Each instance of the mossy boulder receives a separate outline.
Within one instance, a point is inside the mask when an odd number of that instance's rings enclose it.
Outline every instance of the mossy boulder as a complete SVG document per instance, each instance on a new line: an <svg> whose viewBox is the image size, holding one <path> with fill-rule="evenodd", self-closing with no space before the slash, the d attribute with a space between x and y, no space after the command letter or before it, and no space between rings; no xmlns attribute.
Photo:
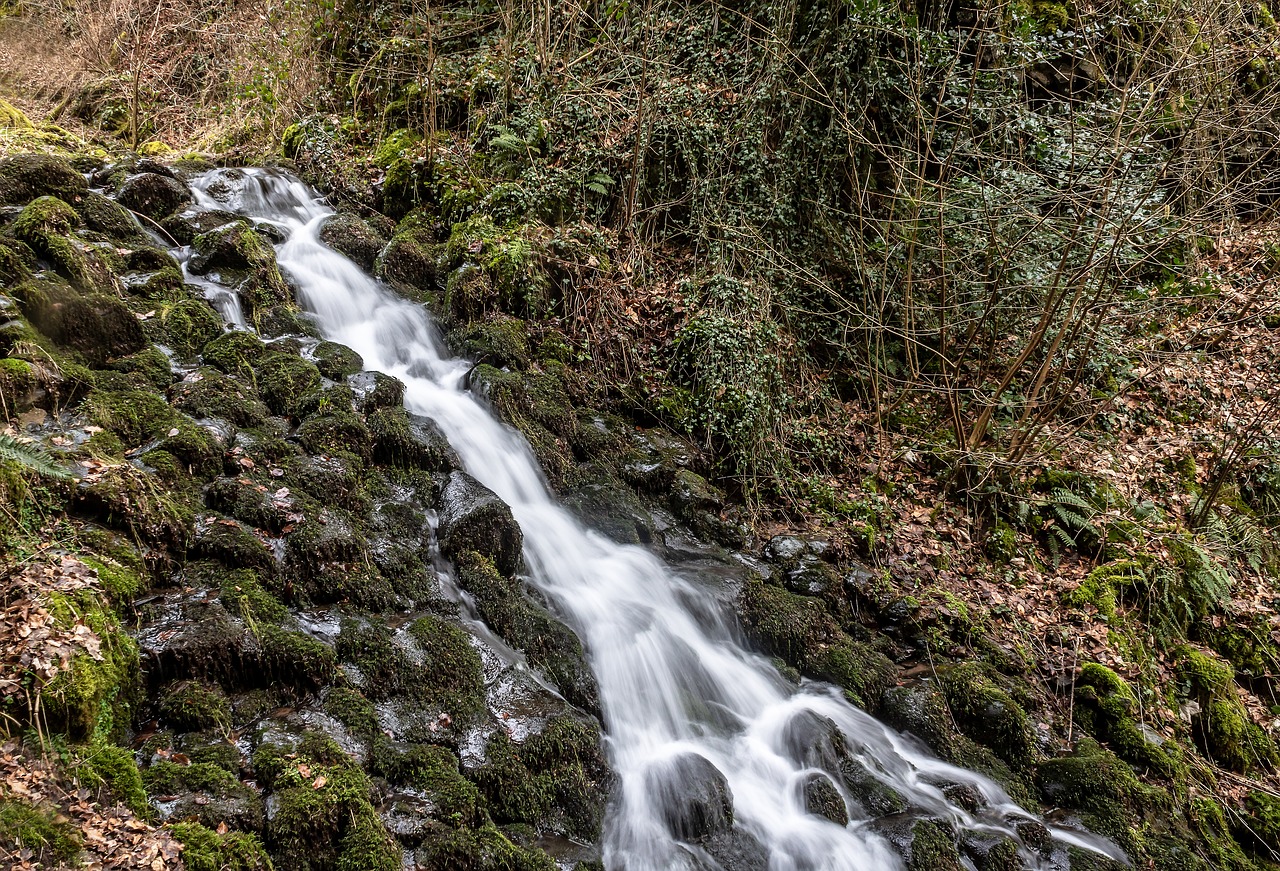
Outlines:
<svg viewBox="0 0 1280 871"><path fill-rule="evenodd" d="M188 299L163 308L154 320L159 328L153 340L168 347L180 358L189 360L195 358L209 342L221 335L224 331L223 321L219 314L203 299Z"/></svg>
<svg viewBox="0 0 1280 871"><path fill-rule="evenodd" d="M1132 855L1136 854L1138 844L1135 837L1143 812L1168 812L1170 808L1161 806L1157 792L1143 786L1123 761L1090 739L1081 739L1074 754L1042 762L1036 769L1036 782L1045 804L1079 812L1083 821L1091 830L1114 839Z"/></svg>
<svg viewBox="0 0 1280 871"><path fill-rule="evenodd" d="M961 871L963 867L959 853L957 836L953 828L946 820L923 818L907 814L877 820L871 827L889 842L897 853L905 860L906 871Z"/></svg>
<svg viewBox="0 0 1280 871"><path fill-rule="evenodd" d="M523 535L511 512L511 508L490 490L465 472L454 471L442 492L439 526L437 531L441 552L455 561L466 552L473 551L489 559L503 575L510 576L518 569L521 559Z"/></svg>
<svg viewBox="0 0 1280 871"><path fill-rule="evenodd" d="M253 379L261 363L269 353L267 347L258 336L251 332L238 330L226 333L210 341L203 349L202 356L206 363L231 376L243 379Z"/></svg>
<svg viewBox="0 0 1280 871"><path fill-rule="evenodd" d="M447 472L462 465L439 426L431 419L411 414L400 407L386 407L368 414L367 423L374 442L374 458L380 463L430 471Z"/></svg>
<svg viewBox="0 0 1280 871"><path fill-rule="evenodd" d="M28 851L36 862L49 867L68 867L78 860L81 850L80 833L57 807L32 803L16 797L0 797L0 845L11 855L17 856L20 850Z"/></svg>
<svg viewBox="0 0 1280 871"><path fill-rule="evenodd" d="M1139 715L1140 707L1136 694L1122 678L1111 670L1099 664L1089 663L1084 666L1076 682L1075 699L1075 718L1078 723L1096 737L1110 745L1117 754L1134 765L1151 770L1165 777L1171 777L1175 772L1175 763L1158 735L1135 719Z"/></svg>
<svg viewBox="0 0 1280 871"><path fill-rule="evenodd" d="M349 376L346 381L353 393L356 407L364 414L370 414L382 408L396 408L403 403L405 384L398 379L379 372L359 372Z"/></svg>
<svg viewBox="0 0 1280 871"><path fill-rule="evenodd" d="M481 363L486 363L495 367L522 370L530 365L530 356L527 327L524 321L504 314L500 314L478 321L473 321L448 333L448 341L455 353Z"/></svg>
<svg viewBox="0 0 1280 871"><path fill-rule="evenodd" d="M158 221L192 200L191 193L184 184L171 176L152 172L143 172L126 179L117 193L119 203L130 210Z"/></svg>
<svg viewBox="0 0 1280 871"><path fill-rule="evenodd" d="M312 416L302 423L297 430L297 437L305 450L312 454L322 454L337 451L344 451L366 460L371 457L373 448L370 432L362 416L348 412L337 412Z"/></svg>
<svg viewBox="0 0 1280 871"><path fill-rule="evenodd" d="M839 685L864 708L874 711L886 689L895 683L896 669L890 660L868 644L856 641L841 629L821 600L797 595L758 580L750 580L743 585L739 597L739 611L749 638L770 654L777 656L807 674Z"/></svg>
<svg viewBox="0 0 1280 871"><path fill-rule="evenodd" d="M486 798L490 815L499 823L524 823L542 830L594 841L599 836L611 775L601 750L600 735L594 723L568 714L552 719L541 731L531 736L522 744L516 744L504 733L496 733L485 746L484 763L471 775ZM679 820L696 828L703 820L698 811L709 810L729 800L728 821L733 820L729 794L693 796L690 788ZM723 827L714 823L705 827L707 835Z"/></svg>
<svg viewBox="0 0 1280 871"><path fill-rule="evenodd" d="M100 233L114 241L129 244L149 244L149 239L129 211L113 200L99 193L88 191L81 195L79 201L75 206L75 210L88 230Z"/></svg>
<svg viewBox="0 0 1280 871"><path fill-rule="evenodd" d="M401 864L400 850L384 828L371 801L372 786L364 772L335 746L308 753L304 745L290 758L279 760L273 770L258 762L262 751L255 755L255 767L270 770L268 782L275 811L266 826L266 844L280 866L304 871L328 871L332 869L372 871L399 871Z"/></svg>
<svg viewBox="0 0 1280 871"><path fill-rule="evenodd" d="M344 345L328 341L323 341L316 345L310 355L323 376L336 381L361 371L363 367L363 360L359 354Z"/></svg>
<svg viewBox="0 0 1280 871"><path fill-rule="evenodd" d="M277 352L266 357L259 366L256 375L257 386L262 399L273 413L285 416L292 416L296 413L299 401L312 392L318 390L322 383L320 372L314 364L296 355L285 352Z"/></svg>
<svg viewBox="0 0 1280 871"><path fill-rule="evenodd" d="M1185 646L1175 652L1180 683L1188 688L1188 698L1200 708L1192 717L1192 733L1200 749L1220 764L1238 772L1274 768L1278 759L1275 745L1263 730L1251 720L1240 699L1234 680L1234 672L1230 665L1200 651Z"/></svg>
<svg viewBox="0 0 1280 871"><path fill-rule="evenodd" d="M231 707L228 699L219 687L206 685L198 681L182 681L163 691L157 706L157 711L162 719L176 730L186 732L229 728L231 720Z"/></svg>
<svg viewBox="0 0 1280 871"><path fill-rule="evenodd" d="M430 234L416 228L398 231L390 240L377 258L375 270L378 277L402 288L413 296L419 296L424 293L437 294L441 289L440 284L439 261L445 246L436 243Z"/></svg>
<svg viewBox="0 0 1280 871"><path fill-rule="evenodd" d="M224 824L236 829L252 831L261 830L264 820L263 802L256 791L240 782L237 777L219 765L208 762L194 762L183 764L161 759L153 764L141 774L148 793L158 799L164 799L169 806L168 818L178 821L189 821L211 827Z"/></svg>
<svg viewBox="0 0 1280 871"><path fill-rule="evenodd" d="M252 384L241 379L227 376L215 369L203 368L189 374L182 381L172 385L169 390L170 402L174 408L196 419L207 418L225 420L238 427L255 427L261 425L270 414L270 410L257 396Z"/></svg>
<svg viewBox="0 0 1280 871"><path fill-rule="evenodd" d="M386 243L385 239L367 223L354 215L346 214L336 214L325 221L320 232L320 241L346 256L366 271L372 272L378 257Z"/></svg>
<svg viewBox="0 0 1280 871"><path fill-rule="evenodd" d="M34 153L24 153L0 159L0 205L24 205L41 196L47 195L55 196L73 205L88 189L88 181L66 161L49 155Z"/></svg>
<svg viewBox="0 0 1280 871"><path fill-rule="evenodd" d="M949 707L960 731L978 743L990 748L1014 769L1025 768L1035 763L1038 756L1030 723L1024 710L997 681L993 676L977 664L965 664L942 670L940 682Z"/></svg>
<svg viewBox="0 0 1280 871"><path fill-rule="evenodd" d="M274 250L267 240L245 220L239 220L196 236L192 242L196 252L187 265L196 274L218 273L224 281L230 280L237 283L237 291L249 314L256 316L275 305L292 303L292 295L278 268Z"/></svg>
<svg viewBox="0 0 1280 871"><path fill-rule="evenodd" d="M15 288L14 294L32 325L55 343L79 353L89 364L102 365L112 359L129 355L143 349L147 343L143 330L136 316L118 298L93 291L78 291L59 279L35 278Z"/></svg>
<svg viewBox="0 0 1280 871"><path fill-rule="evenodd" d="M552 615L543 604L527 593L519 582L502 575L490 559L473 551L464 551L455 557L459 585L472 595L479 614L486 624L511 645L523 651L531 664L546 674L569 702L593 714L600 715L598 687L586 661L580 641L572 631Z"/></svg>
<svg viewBox="0 0 1280 871"><path fill-rule="evenodd" d="M139 541L175 552L183 551L193 536L194 513L182 494L169 491L153 474L128 464L107 467L95 480L82 482L77 488L72 504L77 512L83 516L95 519L110 528L123 530Z"/></svg>
<svg viewBox="0 0 1280 871"><path fill-rule="evenodd" d="M6 100L0 99L0 128L25 129L31 129L32 125L25 113Z"/></svg>

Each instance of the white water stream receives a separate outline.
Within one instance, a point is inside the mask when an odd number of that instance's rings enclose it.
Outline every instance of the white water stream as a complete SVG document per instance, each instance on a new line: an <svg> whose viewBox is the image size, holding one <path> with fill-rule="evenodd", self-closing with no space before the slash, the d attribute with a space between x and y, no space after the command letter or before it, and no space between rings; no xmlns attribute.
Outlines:
<svg viewBox="0 0 1280 871"><path fill-rule="evenodd" d="M791 685L763 658L739 646L732 629L732 618L708 591L681 577L644 548L617 544L588 529L555 502L523 437L502 424L460 384L471 363L448 355L425 308L397 296L317 238L321 225L333 212L304 184L285 174L261 169L213 172L195 181L199 204L278 224L288 236L278 248L279 264L296 287L300 306L312 313L325 337L355 349L368 367L404 381L406 408L438 422L470 473L508 502L524 534L524 552L530 580L556 604L582 639L600 688L609 758L620 782L609 812L602 846L604 863L609 870L646 871L719 866L673 839L660 812L664 791L654 786L675 758L686 753L700 754L722 772L732 792L735 821L767 850L769 871L902 869L904 860L863 819L841 826L805 811L801 783L815 771L793 760L786 729L796 716L810 711L834 721L861 762L923 813L952 821L958 828L1017 837L1013 824L1032 817L990 779L938 761L822 684ZM967 783L984 798L987 808L972 814L946 800L936 782ZM1055 839L1124 859L1110 842L1076 830L1051 827ZM1022 857L1029 868L1061 868L1026 849Z"/></svg>

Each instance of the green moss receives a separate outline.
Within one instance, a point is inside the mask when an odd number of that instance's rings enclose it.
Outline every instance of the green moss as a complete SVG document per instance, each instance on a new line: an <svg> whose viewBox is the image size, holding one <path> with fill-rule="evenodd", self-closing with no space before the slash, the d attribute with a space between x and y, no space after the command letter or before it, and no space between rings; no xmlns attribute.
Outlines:
<svg viewBox="0 0 1280 871"><path fill-rule="evenodd" d="M1201 709L1192 719L1193 734L1202 751L1224 766L1240 772L1261 768L1273 768L1278 760L1276 749L1269 737L1250 719L1240 700L1234 684L1234 672L1228 664L1217 661L1202 652L1183 646L1175 652L1179 680L1187 688L1189 697L1197 702Z"/></svg>
<svg viewBox="0 0 1280 871"><path fill-rule="evenodd" d="M879 705L881 694L896 681L896 669L887 657L865 644L857 642L844 632L819 599L795 595L781 588L753 580L743 585L740 595L740 613L749 637L771 654L777 656L805 673L840 685L862 706L874 711Z"/></svg>
<svg viewBox="0 0 1280 871"><path fill-rule="evenodd" d="M335 451L345 451L367 461L373 454L372 435L363 417L353 413L340 411L307 419L297 430L297 437L305 449L312 454L327 454Z"/></svg>
<svg viewBox="0 0 1280 871"><path fill-rule="evenodd" d="M317 367L323 376L332 380L339 380L362 370L364 365L362 357L350 348L334 342L325 341L318 344L314 349L312 354Z"/></svg>
<svg viewBox="0 0 1280 871"><path fill-rule="evenodd" d="M944 820L919 820L912 826L911 857L907 865L907 871L959 871L963 867L960 862L955 835L950 826Z"/></svg>
<svg viewBox="0 0 1280 871"><path fill-rule="evenodd" d="M943 691L956 722L962 732L980 744L988 746L1014 768L1023 768L1033 763L1037 755L1031 728L1027 715L1008 693L996 684L980 665L966 664L943 671L941 677Z"/></svg>
<svg viewBox="0 0 1280 871"><path fill-rule="evenodd" d="M299 400L321 387L321 374L314 364L289 353L276 353L267 357L259 364L257 372L257 385L262 399L274 413L287 416L295 413Z"/></svg>
<svg viewBox="0 0 1280 871"><path fill-rule="evenodd" d="M100 366L111 360L135 353L146 346L146 340L136 315L114 296L90 290L77 291L60 279L46 274L15 287L14 292L24 314L35 328L57 345L75 351L90 365Z"/></svg>
<svg viewBox="0 0 1280 871"><path fill-rule="evenodd" d="M80 753L74 770L76 778L83 787L93 790L107 789L138 816L148 818L151 814L142 777L132 751L99 739Z"/></svg>
<svg viewBox="0 0 1280 871"><path fill-rule="evenodd" d="M80 852L80 844L75 827L57 809L35 806L24 801L6 796L0 798L0 853L15 855L22 849L32 850L36 861L51 866L73 863Z"/></svg>
<svg viewBox="0 0 1280 871"><path fill-rule="evenodd" d="M174 408L196 418L212 418L225 420L239 427L259 427L270 414L270 410L258 398L251 382L247 383L239 378L225 375L214 369L207 368L199 371L197 380L188 379L172 386L170 391L171 401Z"/></svg>
<svg viewBox="0 0 1280 871"><path fill-rule="evenodd" d="M397 756L391 768L391 780L408 785L428 793L437 818L454 826L470 826L478 822L480 794L475 785L460 774L458 759L450 750L436 745L420 744Z"/></svg>
<svg viewBox="0 0 1280 871"><path fill-rule="evenodd" d="M333 687L325 697L324 706L325 712L344 725L355 735L367 741L375 737L379 731L377 714L373 704L358 691L348 687Z"/></svg>
<svg viewBox="0 0 1280 871"><path fill-rule="evenodd" d="M87 190L88 184L83 175L63 159L40 153L23 153L0 159L0 205L24 205L43 195L56 196L68 202L73 202Z"/></svg>
<svg viewBox="0 0 1280 871"><path fill-rule="evenodd" d="M100 559L85 556L82 561L96 571L98 578L113 602L119 605L128 604L143 588L144 582L135 567L122 564L107 557Z"/></svg>
<svg viewBox="0 0 1280 871"><path fill-rule="evenodd" d="M415 855L424 871L452 871L463 868L475 868L487 871L553 871L558 867L548 855L539 850L518 847L491 823L476 829L459 829L446 833L423 844Z"/></svg>
<svg viewBox="0 0 1280 871"><path fill-rule="evenodd" d="M295 759L273 762L276 770L270 781L276 809L267 826L267 844L278 861L300 871L335 869L339 871L399 871L400 851L384 829L370 801L370 785L363 771L347 758L335 759L334 747L326 747L318 754L302 744Z"/></svg>
<svg viewBox="0 0 1280 871"><path fill-rule="evenodd" d="M1167 796L1143 787L1125 763L1090 739L1081 739L1075 754L1042 762L1037 768L1036 781L1045 802L1051 805L1079 811L1084 822L1091 830L1115 839L1131 855L1136 855L1139 844L1136 837L1140 815L1145 809L1157 812L1169 810Z"/></svg>
<svg viewBox="0 0 1280 871"><path fill-rule="evenodd" d="M391 407L377 410L367 416L368 427L374 442L374 456L377 462L433 471L447 471L454 467L454 455L443 434L435 424L427 420L412 418L402 407Z"/></svg>
<svg viewBox="0 0 1280 871"><path fill-rule="evenodd" d="M529 599L523 592L519 582L502 577L491 560L473 551L466 551L455 558L459 585L472 595L481 618L504 640L525 652L530 663L550 677L569 701L585 710L599 711L598 692L577 636L546 610Z"/></svg>
<svg viewBox="0 0 1280 871"><path fill-rule="evenodd" d="M163 331L159 338L181 358L192 359L210 342L223 333L223 320L205 300L188 299L163 309L160 313L158 321Z"/></svg>
<svg viewBox="0 0 1280 871"><path fill-rule="evenodd" d="M70 629L82 621L100 640L99 658L83 652L76 654L67 667L41 689L40 695L46 723L56 730L65 732L74 740L83 739L95 734L120 738L132 722L139 691L139 658L136 644L123 630L113 610L89 588L71 594L55 593L49 594L48 607L58 626Z"/></svg>
<svg viewBox="0 0 1280 871"><path fill-rule="evenodd" d="M288 631L274 626L265 626L259 628L259 639L262 647L263 663L268 672L280 681L306 691L313 690L332 681L337 668L334 650L321 642L301 633Z"/></svg>
<svg viewBox="0 0 1280 871"><path fill-rule="evenodd" d="M157 709L161 717L176 730L186 732L214 729L227 730L231 721L231 709L229 701L220 688L207 686L197 681L184 681L166 691L161 697Z"/></svg>
<svg viewBox="0 0 1280 871"><path fill-rule="evenodd" d="M148 386L164 391L175 379L169 360L162 351L154 347L148 347L138 352L113 361L109 365L110 370L139 376L142 381L137 386Z"/></svg>
<svg viewBox="0 0 1280 871"><path fill-rule="evenodd" d="M126 445L132 447L158 440L156 447L170 454L186 467L189 473L203 476L215 474L221 467L221 451L206 430L184 415L175 412L161 396L146 390L96 390L86 401L91 417L96 424L119 436Z"/></svg>
<svg viewBox="0 0 1280 871"><path fill-rule="evenodd" d="M248 622L278 623L286 617L287 609L275 596L264 587L258 573L247 569L220 570L218 572L218 583L221 601L230 613L236 614Z"/></svg>
<svg viewBox="0 0 1280 871"><path fill-rule="evenodd" d="M142 778L148 792L154 795L170 795L184 791L219 792L233 790L240 785L238 780L221 766L208 763L192 763L188 765L182 765L169 761L163 760L155 763L143 773Z"/></svg>
<svg viewBox="0 0 1280 871"><path fill-rule="evenodd" d="M224 280L238 281L237 291L248 313L256 322L260 313L279 304L292 305L292 296L277 266L274 249L247 221L237 220L206 233L196 235L192 241L197 253L190 262L190 268L197 273L217 270Z"/></svg>
<svg viewBox="0 0 1280 871"><path fill-rule="evenodd" d="M201 352L205 362L227 374L237 378L252 380L259 365L268 353L266 346L255 333L244 331L230 331L210 341Z"/></svg>
<svg viewBox="0 0 1280 871"><path fill-rule="evenodd" d="M175 824L170 828L174 837L184 845L182 860L188 871L272 871L273 867L270 859L255 835L241 832L231 832L221 835L197 823L184 822Z"/></svg>
<svg viewBox="0 0 1280 871"><path fill-rule="evenodd" d="M500 314L482 320L470 322L466 326L453 331L449 335L450 344L456 352L473 360L494 366L522 369L529 367L530 359L527 328L523 320Z"/></svg>
<svg viewBox="0 0 1280 871"><path fill-rule="evenodd" d="M0 127L12 128L31 129L32 124L25 114L6 100L0 99Z"/></svg>
<svg viewBox="0 0 1280 871"><path fill-rule="evenodd" d="M1092 662L1083 667L1076 685L1076 720L1099 739L1106 741L1121 757L1134 764L1168 777L1175 773L1175 763L1166 750L1153 738L1146 736L1133 717L1139 712L1138 699L1127 683L1110 669Z"/></svg>

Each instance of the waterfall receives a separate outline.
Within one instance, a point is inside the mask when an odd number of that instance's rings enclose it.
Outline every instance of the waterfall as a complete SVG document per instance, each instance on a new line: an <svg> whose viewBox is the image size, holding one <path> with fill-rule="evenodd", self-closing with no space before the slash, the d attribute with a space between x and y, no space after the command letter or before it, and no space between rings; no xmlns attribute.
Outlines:
<svg viewBox="0 0 1280 871"><path fill-rule="evenodd" d="M641 547L618 544L584 526L556 502L526 441L500 421L463 386L470 362L449 356L425 307L399 297L317 238L322 224L333 213L312 190L288 174L264 170L217 170L193 181L200 203L277 225L285 234L277 260L325 337L355 349L369 367L404 381L406 408L437 421L469 472L508 503L523 532L527 580L548 597L581 637L600 689L608 756L619 781L605 826L602 847L605 868L632 871L725 867L676 839L666 802L692 754L716 767L732 794L734 824L760 843L772 871L812 869L901 869L905 862L878 830L862 818L843 826L805 811L803 782L820 770L808 748L796 746L797 725L821 717L835 724L854 759L926 815L950 820L959 830L1007 836L1019 844L1018 823L1036 819L988 778L943 762L849 703L833 686L807 682L796 688L765 659L738 643L733 617L713 595ZM1056 841L1125 859L1111 842L1076 829L1049 826ZM964 783L983 798L980 811L969 811L948 800L937 783ZM1025 846L1020 854L1027 868L1063 867Z"/></svg>

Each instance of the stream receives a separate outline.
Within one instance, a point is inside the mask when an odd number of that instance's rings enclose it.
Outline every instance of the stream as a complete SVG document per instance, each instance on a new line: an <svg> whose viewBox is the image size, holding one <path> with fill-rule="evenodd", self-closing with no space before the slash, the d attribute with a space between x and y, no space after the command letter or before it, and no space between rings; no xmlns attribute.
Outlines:
<svg viewBox="0 0 1280 871"><path fill-rule="evenodd" d="M277 247L279 264L325 338L348 346L363 356L366 366L404 381L406 408L437 421L468 472L508 503L523 532L527 580L547 597L582 640L600 689L608 758L618 779L601 842L603 863L611 871L765 868L775 871L904 869L904 859L838 783L852 820L844 827L805 810L804 786L813 776L830 776L814 723L834 723L848 752L875 778L900 793L920 816L949 820L958 831L1014 839L1026 869L1065 869L1064 850L1050 857L1018 836L1036 816L1020 807L992 780L933 758L915 739L897 733L845 700L837 688L807 680L798 687L741 642L734 616L706 585L679 573L642 547L618 544L590 530L556 502L525 439L497 419L465 386L471 362L450 356L425 306L405 300L318 239L321 226L334 213L314 191L287 173L257 170L215 170L192 181L201 206L229 210L279 227L286 235ZM680 819L681 797L722 777L732 797L732 818L741 843L715 856L678 835L695 821ZM1115 844L1080 829L1049 825L1053 840L1125 860ZM948 800L939 784L962 783L982 797L979 810L969 811ZM238 327L244 323L231 295L220 298L222 315ZM753 855L739 864L732 855Z"/></svg>

